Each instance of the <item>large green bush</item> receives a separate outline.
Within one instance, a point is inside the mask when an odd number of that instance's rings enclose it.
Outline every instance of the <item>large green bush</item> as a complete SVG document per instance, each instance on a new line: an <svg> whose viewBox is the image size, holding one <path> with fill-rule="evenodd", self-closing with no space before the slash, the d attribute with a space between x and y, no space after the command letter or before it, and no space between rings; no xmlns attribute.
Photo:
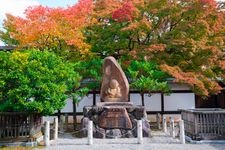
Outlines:
<svg viewBox="0 0 225 150"><path fill-rule="evenodd" d="M71 93L71 92L75 87L79 86L79 82L80 78L79 74L74 71L74 66L71 64L62 60L61 58L52 53L46 51L42 52L35 50L29 50L21 52L16 51L12 52L0 52L0 112L38 112L47 115L52 113L56 110L61 109L65 105L66 99Z"/></svg>

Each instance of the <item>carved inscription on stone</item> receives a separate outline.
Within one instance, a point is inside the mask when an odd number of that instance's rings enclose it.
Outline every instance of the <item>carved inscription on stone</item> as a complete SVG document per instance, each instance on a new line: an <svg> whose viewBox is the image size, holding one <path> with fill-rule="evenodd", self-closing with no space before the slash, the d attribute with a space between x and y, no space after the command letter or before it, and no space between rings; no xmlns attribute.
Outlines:
<svg viewBox="0 0 225 150"><path fill-rule="evenodd" d="M128 114L125 108L121 107L116 107L118 108L108 108L104 111L102 113L99 117L99 125L101 128L108 129L130 129L132 128L132 124Z"/></svg>

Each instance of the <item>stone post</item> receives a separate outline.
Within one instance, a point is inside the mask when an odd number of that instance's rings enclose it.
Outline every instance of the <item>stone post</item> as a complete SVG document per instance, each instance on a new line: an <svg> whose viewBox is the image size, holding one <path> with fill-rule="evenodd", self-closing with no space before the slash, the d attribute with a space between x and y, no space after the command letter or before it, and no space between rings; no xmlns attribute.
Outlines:
<svg viewBox="0 0 225 150"><path fill-rule="evenodd" d="M142 144L143 143L143 139L142 126L142 120L138 120L137 125L137 132L138 140L138 144Z"/></svg>
<svg viewBox="0 0 225 150"><path fill-rule="evenodd" d="M167 120L165 116L163 118L163 130L166 134L167 132Z"/></svg>
<svg viewBox="0 0 225 150"><path fill-rule="evenodd" d="M156 115L158 129L161 129L161 124L160 123L161 117L160 113L157 113L157 117Z"/></svg>
<svg viewBox="0 0 225 150"><path fill-rule="evenodd" d="M50 121L46 121L45 124L45 131L44 140L45 146L50 146Z"/></svg>
<svg viewBox="0 0 225 150"><path fill-rule="evenodd" d="M93 143L93 121L89 121L88 124L88 145L92 145Z"/></svg>
<svg viewBox="0 0 225 150"><path fill-rule="evenodd" d="M179 121L180 133L180 140L182 144L185 144L185 136L184 125L184 121L182 120Z"/></svg>
<svg viewBox="0 0 225 150"><path fill-rule="evenodd" d="M173 117L170 117L170 137L171 135L174 139L175 137L175 132L174 119Z"/></svg>
<svg viewBox="0 0 225 150"><path fill-rule="evenodd" d="M58 137L58 118L56 118L58 117L54 118L54 139L55 141Z"/></svg>

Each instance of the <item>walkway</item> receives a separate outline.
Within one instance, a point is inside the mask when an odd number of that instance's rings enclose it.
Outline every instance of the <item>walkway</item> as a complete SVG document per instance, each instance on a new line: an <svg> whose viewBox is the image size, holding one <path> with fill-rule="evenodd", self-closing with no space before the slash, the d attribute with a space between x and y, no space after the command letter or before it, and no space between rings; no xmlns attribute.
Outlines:
<svg viewBox="0 0 225 150"><path fill-rule="evenodd" d="M151 138L144 138L143 140L143 144L137 144L137 139L135 138L109 139L94 139L93 141L93 145L87 145L87 139L85 138L74 138L72 135L68 134L60 135L59 139L51 143L51 146L47 148L42 149L45 150L96 150L225 150L225 144L180 144L178 139L174 139L171 137L159 131L154 131ZM37 150L37 147L33 149Z"/></svg>

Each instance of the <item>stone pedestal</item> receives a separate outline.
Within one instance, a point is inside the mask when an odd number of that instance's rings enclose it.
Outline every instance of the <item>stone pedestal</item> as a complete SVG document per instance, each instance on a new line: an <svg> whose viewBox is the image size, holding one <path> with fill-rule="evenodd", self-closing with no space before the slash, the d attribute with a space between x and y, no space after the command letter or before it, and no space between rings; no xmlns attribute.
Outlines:
<svg viewBox="0 0 225 150"><path fill-rule="evenodd" d="M121 103L110 103L106 102L108 103L100 103L96 105L98 106L85 106L83 110L84 114L84 118L82 120L82 128L86 127L88 120L92 120L94 125L93 134L95 138L108 138L129 137L137 137L137 120L142 120L143 124L143 136L145 137L149 137L150 135L150 126L148 122L145 117L146 112L143 106L135 106L128 102L128 103L123 102ZM85 130L83 136L85 137L87 132Z"/></svg>

